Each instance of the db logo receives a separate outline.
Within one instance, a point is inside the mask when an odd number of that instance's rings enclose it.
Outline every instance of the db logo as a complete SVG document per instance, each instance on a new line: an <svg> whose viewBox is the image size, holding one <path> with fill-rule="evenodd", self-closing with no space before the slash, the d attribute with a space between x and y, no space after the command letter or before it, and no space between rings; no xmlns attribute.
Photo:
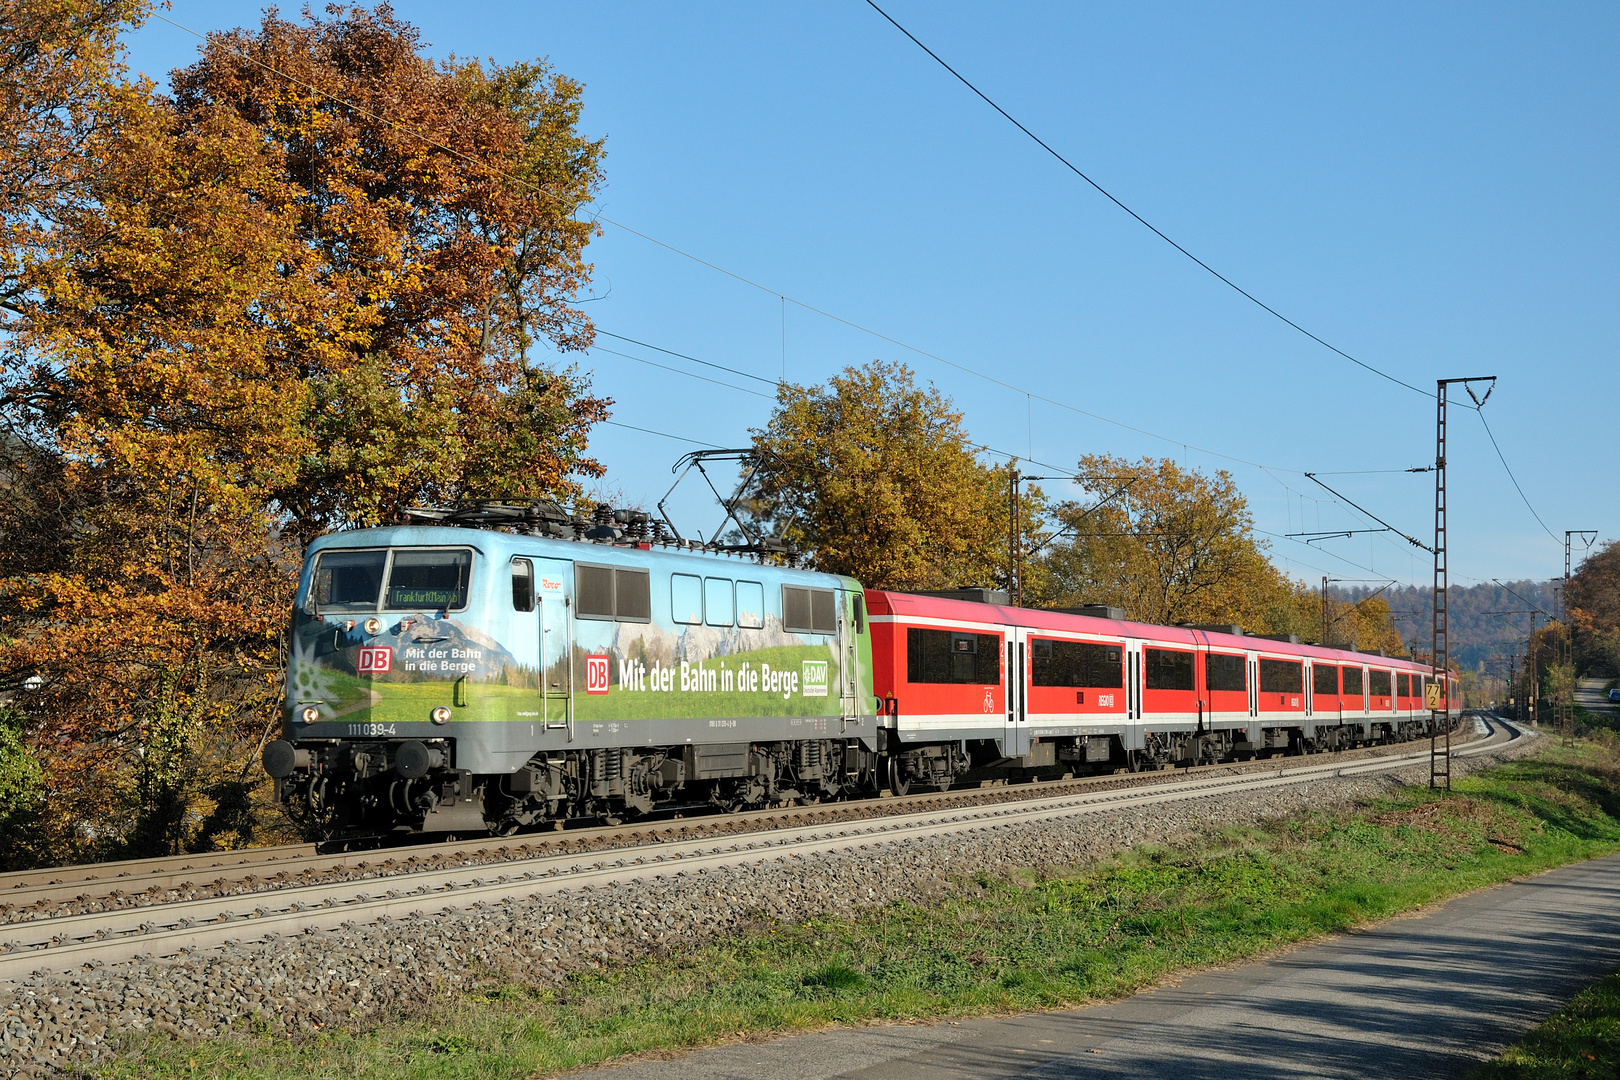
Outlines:
<svg viewBox="0 0 1620 1080"><path fill-rule="evenodd" d="M605 656L593 656L586 656L586 690L588 694L607 694L609 689L609 658Z"/></svg>
<svg viewBox="0 0 1620 1080"><path fill-rule="evenodd" d="M375 675L388 673L391 669L391 648L386 646L364 646L359 649L357 672L363 675Z"/></svg>

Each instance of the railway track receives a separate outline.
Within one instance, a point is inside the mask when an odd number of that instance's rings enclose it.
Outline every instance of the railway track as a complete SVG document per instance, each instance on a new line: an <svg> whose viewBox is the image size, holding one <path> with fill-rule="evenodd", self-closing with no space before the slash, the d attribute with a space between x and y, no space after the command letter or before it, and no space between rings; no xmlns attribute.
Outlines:
<svg viewBox="0 0 1620 1080"><path fill-rule="evenodd" d="M172 902L172 893L203 889L268 891L311 882L317 875L379 877L423 870L453 862L493 863L545 854L570 853L752 831L814 821L837 821L1046 797L1066 791L1098 790L1180 783L1205 776L1274 771L1279 767L1273 760L1200 766L1163 772L1100 775L1012 785L998 781L884 799L782 807L726 815L700 812L694 817L662 816L630 825L577 827L557 832L407 845L332 853L304 844L73 866L0 874L0 941L6 940L5 925L54 914L40 909L49 904L102 902L122 908ZM1322 754L1316 762L1369 760L1399 752L1401 743Z"/></svg>
<svg viewBox="0 0 1620 1080"><path fill-rule="evenodd" d="M588 851L551 851L492 863L400 871L383 877L336 881L9 923L0 927L0 981L15 981L37 971L70 971L90 962L110 963L145 956L155 957L450 908L487 905L670 875L696 874L731 865L795 859L912 839L1006 827L1032 821L1072 818L1116 809L1390 771L1422 763L1429 754L1424 750L1287 767L1268 766L1224 775L1202 774L1162 783L1080 787L1054 793L1055 784L1020 787L1027 797L947 807L903 800L882 800L882 815L790 825L782 814L719 819L741 831ZM1490 735L1453 751L1456 758L1503 749L1533 736L1502 721L1489 719Z"/></svg>

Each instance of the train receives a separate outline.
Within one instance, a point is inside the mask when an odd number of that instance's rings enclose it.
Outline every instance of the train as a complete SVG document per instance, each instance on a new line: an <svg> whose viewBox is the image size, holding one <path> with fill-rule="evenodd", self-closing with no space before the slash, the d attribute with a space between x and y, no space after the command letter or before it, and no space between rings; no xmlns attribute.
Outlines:
<svg viewBox="0 0 1620 1080"><path fill-rule="evenodd" d="M1049 611L1011 605L1005 594L979 587L922 594L867 588L851 577L817 572L755 545L728 548L673 538L645 513L602 509L588 519L543 505L416 513L402 524L327 534L308 547L290 624L281 738L266 744L261 761L289 815L325 841L493 834L701 806L727 811L946 788L974 777L1016 779L1104 771L1163 769L1413 739L1458 716L1456 686L1415 661L1245 633L1241 627L1140 624L1103 605Z"/></svg>

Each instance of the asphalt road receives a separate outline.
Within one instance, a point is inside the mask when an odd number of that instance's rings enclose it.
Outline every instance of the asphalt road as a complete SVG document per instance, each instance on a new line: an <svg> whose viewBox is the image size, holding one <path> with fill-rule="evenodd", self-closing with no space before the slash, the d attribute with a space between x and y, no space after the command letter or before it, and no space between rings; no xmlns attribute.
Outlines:
<svg viewBox="0 0 1620 1080"><path fill-rule="evenodd" d="M924 1025L850 1029L708 1049L671 1060L641 1062L582 1074L594 1080L990 1080L997 1078L1163 1078L1169 1080L1265 1080L1459 1077L1508 1046L1582 988L1620 966L1620 855L1453 900L1440 908L1260 962L1207 973L1115 1003L1067 1012Z"/></svg>
<svg viewBox="0 0 1620 1080"><path fill-rule="evenodd" d="M1592 713L1607 713L1615 711L1615 706L1607 700L1604 688L1607 684L1607 680L1599 679L1579 679L1574 694L1575 701L1583 708Z"/></svg>

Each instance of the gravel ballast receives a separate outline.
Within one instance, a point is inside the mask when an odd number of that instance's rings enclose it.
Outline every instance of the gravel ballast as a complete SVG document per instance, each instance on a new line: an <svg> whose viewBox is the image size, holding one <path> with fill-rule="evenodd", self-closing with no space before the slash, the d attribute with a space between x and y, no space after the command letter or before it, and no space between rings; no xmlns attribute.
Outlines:
<svg viewBox="0 0 1620 1080"><path fill-rule="evenodd" d="M110 1057L129 1034L156 1031L184 1038L210 1038L236 1027L293 1035L340 1027L362 1029L471 981L473 974L520 967L531 980L558 983L572 974L747 931L764 920L801 920L835 910L842 915L898 901L918 901L949 887L952 880L975 873L1077 866L1144 843L1173 843L1210 827L1253 823L1306 810L1345 807L1429 778L1425 764L1383 774L1332 779L1100 812L1076 819L978 828L970 833L872 844L858 850L707 871L677 872L656 880L467 909L453 908L365 925L244 944L162 960L136 960L0 986L0 1076L48 1077ZM1527 745L1453 761L1456 776L1531 752L1536 740Z"/></svg>

